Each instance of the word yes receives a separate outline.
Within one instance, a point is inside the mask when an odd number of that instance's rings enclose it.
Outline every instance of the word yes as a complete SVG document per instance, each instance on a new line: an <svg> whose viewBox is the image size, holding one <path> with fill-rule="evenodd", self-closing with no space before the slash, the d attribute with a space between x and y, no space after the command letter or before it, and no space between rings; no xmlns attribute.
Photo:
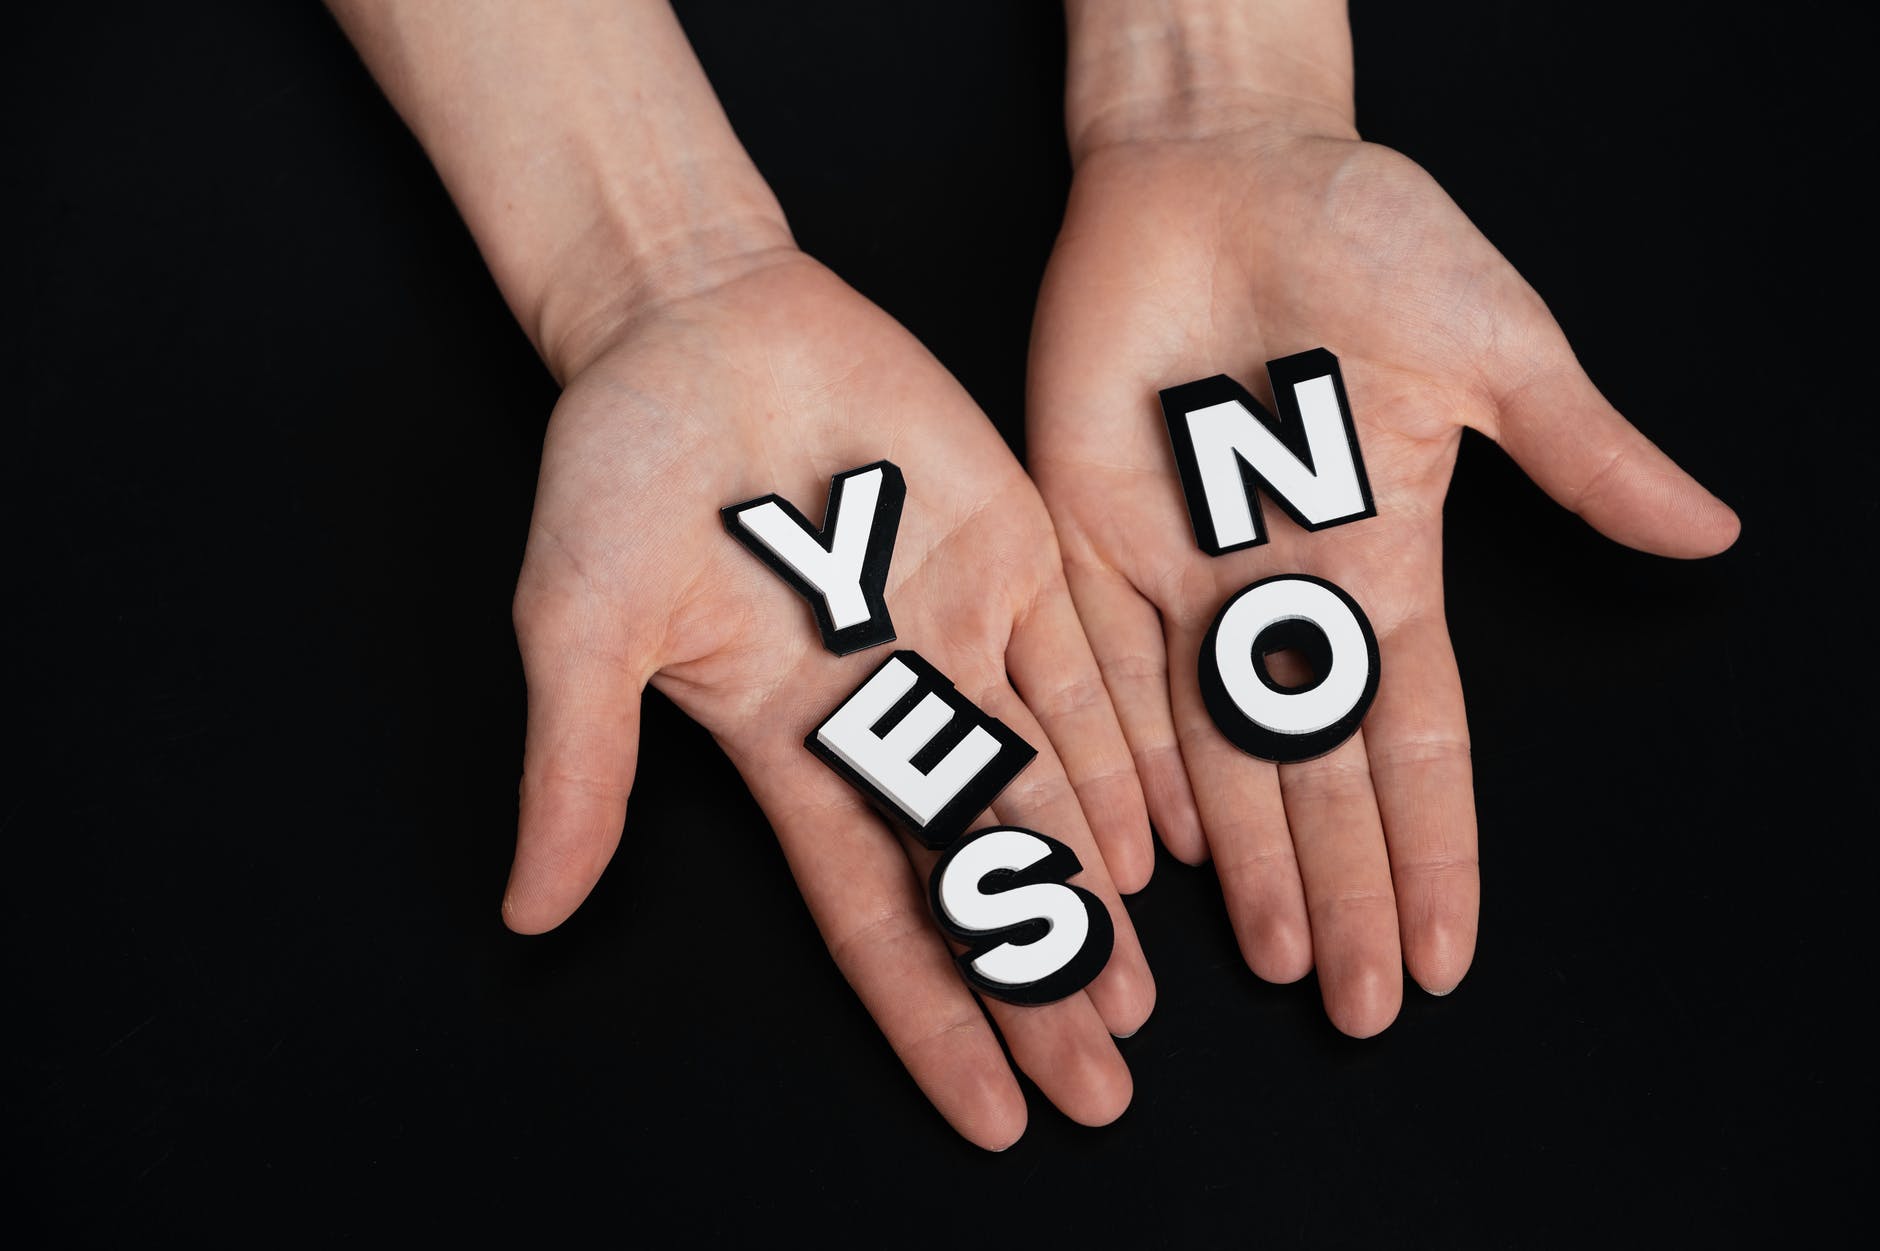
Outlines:
<svg viewBox="0 0 1880 1251"><path fill-rule="evenodd" d="M1083 869L1072 849L1039 833L1012 827L964 832L1038 753L1021 736L965 698L940 671L912 650L897 650L806 737L805 747L858 790L883 816L929 848L947 850L930 876L930 905L942 929L969 949L956 959L967 982L986 994L1022 1005L1048 1003L1080 990L1105 966L1113 947L1113 922L1095 895L1066 883ZM895 639L883 594L905 493L904 477L895 465L883 460L835 476L820 531L787 501L773 494L720 510L726 529L809 602L827 650L844 655Z"/></svg>

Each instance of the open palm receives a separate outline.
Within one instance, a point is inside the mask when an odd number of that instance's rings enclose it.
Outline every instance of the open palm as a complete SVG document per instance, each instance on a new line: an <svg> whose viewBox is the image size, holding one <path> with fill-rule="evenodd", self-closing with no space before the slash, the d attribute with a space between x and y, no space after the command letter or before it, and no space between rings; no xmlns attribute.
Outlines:
<svg viewBox="0 0 1880 1251"><path fill-rule="evenodd" d="M1344 1032L1364 1037L1388 1026L1401 1004L1403 966L1428 991L1447 994L1465 974L1474 950L1479 891L1469 745L1460 684L1443 614L1441 509L1464 426L1493 436L1550 495L1617 541L1679 558L1714 554L1734 541L1737 519L1611 409L1586 377L1542 301L1423 171L1397 153L1342 136L1294 135L1251 126L1190 140L1119 141L1082 157L1034 325L1029 412L1030 466L1057 525L1070 587L1135 757L1153 821L1172 854L1195 863L1212 854L1245 959L1265 979L1290 982L1317 965L1328 1014ZM1269 543L1214 559L1196 548L1155 392L1224 371L1271 404L1263 362L1320 345L1340 357L1378 516L1310 535L1268 507ZM1252 580L1283 571L1321 575L1351 592L1379 635L1382 682L1362 732L1315 761L1277 767L1241 754L1213 726L1195 676L1200 642L1225 600Z"/></svg>
<svg viewBox="0 0 1880 1251"><path fill-rule="evenodd" d="M529 721L517 856L503 912L512 927L530 933L557 925L584 899L616 847L632 782L641 691L649 681L707 728L727 751L769 817L830 951L922 1088L960 1132L985 1147L1006 1147L1024 1130L1025 1102L991 1029L929 916L922 881L935 856L896 838L849 786L803 748L804 734L886 657L886 648L841 658L824 651L807 605L721 529L719 507L776 490L818 519L832 474L885 458L904 469L908 492L885 596L902 646L916 650L1038 749L1040 755L997 801L990 818L1043 831L1075 849L1085 869L1079 881L1107 902L1116 925L1115 954L1088 990L1040 1009L988 1004L1014 1059L1056 1105L1079 1122L1106 1123L1127 1106L1131 1080L1110 1035L1134 1033L1152 1008L1154 987L1099 847L1146 846L1147 817L1125 743L1068 596L1047 511L1020 467L956 381L899 326L801 253L779 249L714 289L639 312L568 386L550 424L515 614L529 688Z"/></svg>

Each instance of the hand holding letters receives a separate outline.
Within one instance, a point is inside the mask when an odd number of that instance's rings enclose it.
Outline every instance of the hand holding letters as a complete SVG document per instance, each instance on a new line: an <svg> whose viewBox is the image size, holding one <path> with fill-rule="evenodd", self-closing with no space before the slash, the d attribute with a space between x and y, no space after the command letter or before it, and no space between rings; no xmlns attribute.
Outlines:
<svg viewBox="0 0 1880 1251"><path fill-rule="evenodd" d="M1268 34L1288 54L1184 43L1180 23L1143 33L1173 50L1128 41L1134 60L1106 57L1121 8L1082 6L1072 13L1072 151L1078 161L1068 211L1043 287L1033 336L1029 461L1059 532L1071 587L1143 778L1152 818L1169 851L1192 864L1212 857L1245 958L1269 980L1292 981L1315 969L1330 1019L1358 1037L1381 1031L1397 1015L1405 972L1433 993L1448 993L1468 969L1475 943L1479 891L1468 729L1443 610L1442 502L1464 427L1497 439L1552 494L1610 536L1669 556L1698 556L1722 550L1736 533L1735 517L1636 431L1595 390L1537 296L1430 179L1401 155L1357 141L1346 96L1315 108L1304 97L1321 85L1337 86L1341 18L1323 30ZM1301 660L1308 679L1340 684L1369 655L1374 695L1354 686L1363 721L1286 738L1260 707L1311 705L1297 691ZM1340 589L1345 603L1295 589L1299 604L1279 606L1265 579L1304 574ZM1155 84L1124 81L1168 55L1186 69L1160 108ZM1208 68L1243 51L1254 61L1217 94L1206 89ZM1328 617L1318 632L1277 628L1315 598ZM1285 83L1271 96L1247 89L1269 70ZM1158 387L1166 423L1143 418ZM1329 66L1326 77L1295 84L1287 76ZM1306 10L1268 15L1283 27Z"/></svg>
<svg viewBox="0 0 1880 1251"><path fill-rule="evenodd" d="M533 932L558 924L593 886L621 836L677 837L635 824L628 812L642 688L649 682L714 734L762 805L830 951L922 1088L960 1132L984 1146L1009 1145L1026 1123L1025 1099L1000 1046L1067 1116L1093 1125L1114 1119L1130 1100L1131 1078L1110 1036L1134 1033L1152 1009L1155 987L1118 894L1117 864L1133 890L1147 874L1147 821L1131 762L1068 596L1046 510L1015 459L954 379L897 324L805 256L772 254L714 289L634 317L568 384L550 425L516 612L531 705L518 848L505 910L515 928ZM901 825L942 844L972 820L1039 831L1067 850L1036 871L1072 879L1034 883L1060 905L1076 887L1100 902L1115 931L1109 960L1072 970L1090 984L1044 1006L980 1005L932 914L927 879L937 856L804 747L806 737L892 659L902 668L869 696L887 715L837 721L829 747L892 788L916 774L932 782L925 792L902 789ZM750 538L788 567L752 558L712 514L730 500L777 506ZM883 627L895 644L848 657L833 656L814 620L825 609L837 631ZM952 785L983 776L1008 783L948 807ZM999 875L970 887L1004 904ZM1002 942L1028 938L995 911ZM956 747L969 753L934 776Z"/></svg>

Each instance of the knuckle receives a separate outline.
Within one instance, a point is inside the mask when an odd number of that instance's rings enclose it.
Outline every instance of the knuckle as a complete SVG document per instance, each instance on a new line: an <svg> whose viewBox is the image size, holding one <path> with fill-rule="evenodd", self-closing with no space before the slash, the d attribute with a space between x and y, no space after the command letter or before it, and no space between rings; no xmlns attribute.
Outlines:
<svg viewBox="0 0 1880 1251"><path fill-rule="evenodd" d="M1167 684L1167 662L1165 656L1131 652L1100 661L1100 667L1105 679L1115 685L1150 683L1160 686Z"/></svg>
<svg viewBox="0 0 1880 1251"><path fill-rule="evenodd" d="M1060 772L1028 769L1009 785L996 802L1001 812L1036 814L1046 812L1068 799L1075 799L1069 784ZM1025 776L1036 773L1035 777Z"/></svg>
<svg viewBox="0 0 1880 1251"><path fill-rule="evenodd" d="M532 773L524 773L522 787L525 796L538 795L546 791L559 790L570 792L595 801L608 802L621 800L630 790L630 783L617 776L607 776L571 769L551 769Z"/></svg>
<svg viewBox="0 0 1880 1251"><path fill-rule="evenodd" d="M925 1029L917 1035L900 1044L898 1050L904 1056L910 1056L958 1037L971 1035L985 1026L984 1018L975 1010L953 1014L940 1023Z"/></svg>
<svg viewBox="0 0 1880 1251"><path fill-rule="evenodd" d="M1372 770L1380 772L1460 761L1469 761L1472 757L1472 747L1467 735L1434 733L1409 737L1384 744L1368 744Z"/></svg>
<svg viewBox="0 0 1880 1251"><path fill-rule="evenodd" d="M1073 788L1080 796L1118 789L1126 790L1138 780L1133 764L1100 768L1082 774L1072 781Z"/></svg>
<svg viewBox="0 0 1880 1251"><path fill-rule="evenodd" d="M1400 870L1405 876L1433 884L1454 880L1471 878L1479 874L1479 857L1473 852L1453 850L1434 850L1419 853L1407 858Z"/></svg>
<svg viewBox="0 0 1880 1251"><path fill-rule="evenodd" d="M1340 759L1334 756L1322 758L1305 767L1296 767L1290 775L1282 770L1282 781L1289 800L1296 799L1319 804L1370 798L1373 792L1369 763L1356 759Z"/></svg>
<svg viewBox="0 0 1880 1251"><path fill-rule="evenodd" d="M1325 923L1336 924L1383 915L1395 916L1396 901L1393 893L1387 889L1371 886L1357 886L1326 892L1315 901L1317 911Z"/></svg>
<svg viewBox="0 0 1880 1251"><path fill-rule="evenodd" d="M1040 720L1056 720L1076 716L1107 704L1108 694L1101 680L1096 674L1083 674L1050 690L1034 709Z"/></svg>
<svg viewBox="0 0 1880 1251"><path fill-rule="evenodd" d="M1270 843L1247 847L1226 858L1216 855L1215 862L1219 876L1230 879L1259 880L1279 876L1296 876L1298 871L1296 856L1289 843Z"/></svg>
<svg viewBox="0 0 1880 1251"><path fill-rule="evenodd" d="M864 922L830 938L827 945L831 955L840 969L852 979L859 973L862 956L884 957L910 940L924 935L929 927L924 918L899 905L893 905Z"/></svg>
<svg viewBox="0 0 1880 1251"><path fill-rule="evenodd" d="M1613 449L1597 470L1593 472L1575 492L1571 510L1576 513L1581 513L1598 498L1599 494L1611 481L1628 459L1628 448L1622 445Z"/></svg>
<svg viewBox="0 0 1880 1251"><path fill-rule="evenodd" d="M547 585L542 579L526 572L518 582L511 604L512 623L519 642L526 652L540 645L553 645L581 635L586 614L576 599Z"/></svg>
<svg viewBox="0 0 1880 1251"><path fill-rule="evenodd" d="M1146 781L1153 778L1167 782L1185 782L1186 776L1185 763L1179 746L1171 741L1159 741L1131 751L1138 776Z"/></svg>

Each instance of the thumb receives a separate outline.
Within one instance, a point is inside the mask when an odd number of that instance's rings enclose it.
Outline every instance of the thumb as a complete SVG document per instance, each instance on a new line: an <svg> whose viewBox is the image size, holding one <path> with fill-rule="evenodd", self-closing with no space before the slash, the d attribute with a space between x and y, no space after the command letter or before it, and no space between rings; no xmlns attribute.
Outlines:
<svg viewBox="0 0 1880 1251"><path fill-rule="evenodd" d="M1684 558L1710 556L1729 548L1741 529L1736 514L1677 465L1624 418L1601 395L1579 365L1557 328L1550 328L1556 342L1543 368L1496 395L1499 414L1492 436L1549 496L1613 540L1654 554Z"/></svg>
<svg viewBox="0 0 1880 1251"><path fill-rule="evenodd" d="M636 766L641 697L647 676L617 653L594 645L595 612L587 622L562 610L548 615L522 606L519 599L516 617L528 688L528 716L516 851L502 905L504 921L516 933L537 934L561 924L586 899L618 846Z"/></svg>

